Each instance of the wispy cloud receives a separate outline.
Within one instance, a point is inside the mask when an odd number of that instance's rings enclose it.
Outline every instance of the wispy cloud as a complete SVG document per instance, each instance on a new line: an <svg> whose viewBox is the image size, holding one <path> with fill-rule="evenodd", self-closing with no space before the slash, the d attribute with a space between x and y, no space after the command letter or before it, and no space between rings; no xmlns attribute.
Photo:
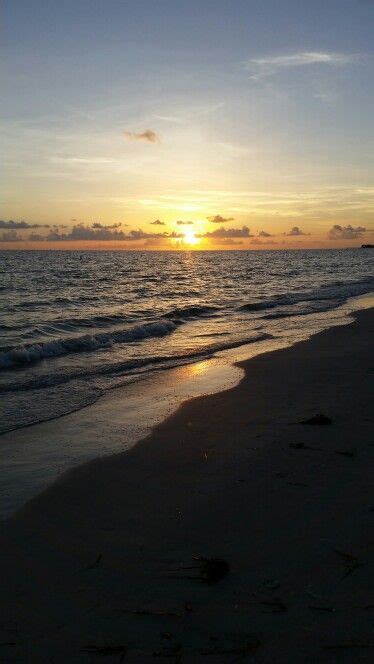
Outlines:
<svg viewBox="0 0 374 664"><path fill-rule="evenodd" d="M202 104L200 105L192 105L187 108L185 106L175 108L175 113L172 114L168 113L156 115L154 117L155 119L175 124L185 124L196 118L206 116L219 110L225 106L225 102L221 101L219 102Z"/></svg>
<svg viewBox="0 0 374 664"><path fill-rule="evenodd" d="M165 222L160 221L162 220L157 219L154 221L149 223L152 225L163 226L165 225Z"/></svg>
<svg viewBox="0 0 374 664"><path fill-rule="evenodd" d="M177 222L176 220L176 224L179 225L191 225L195 222L191 221L178 220Z"/></svg>
<svg viewBox="0 0 374 664"><path fill-rule="evenodd" d="M271 246L279 244L277 241L271 240L262 240L258 238L255 238L251 240L251 244L254 245L267 245Z"/></svg>
<svg viewBox="0 0 374 664"><path fill-rule="evenodd" d="M124 131L124 135L128 140L135 141L141 141L153 143L159 143L161 140L160 136L157 133L150 129L148 129L143 132L139 133Z"/></svg>
<svg viewBox="0 0 374 664"><path fill-rule="evenodd" d="M111 165L115 164L117 160L112 158L100 157L66 157L56 156L51 158L51 161L65 163L69 164L86 165Z"/></svg>
<svg viewBox="0 0 374 664"><path fill-rule="evenodd" d="M218 245L225 246L230 246L243 245L243 241L230 238L219 238L213 237L215 238L210 238L211 242Z"/></svg>
<svg viewBox="0 0 374 664"><path fill-rule="evenodd" d="M304 52L297 52L285 55L278 55L259 58L252 58L244 63L245 68L251 73L250 79L255 80L259 80L262 78L272 76L283 70L291 68L317 66L315 65L330 66L337 66L354 62L356 55L332 52L310 51Z"/></svg>

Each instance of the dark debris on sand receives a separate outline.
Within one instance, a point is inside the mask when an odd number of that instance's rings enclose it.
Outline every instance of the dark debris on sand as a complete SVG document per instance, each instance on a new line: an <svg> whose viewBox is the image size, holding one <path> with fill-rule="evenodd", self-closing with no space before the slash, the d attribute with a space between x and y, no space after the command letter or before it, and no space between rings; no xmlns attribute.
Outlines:
<svg viewBox="0 0 374 664"><path fill-rule="evenodd" d="M220 558L209 558L199 555L194 555L193 558L196 563L194 566L182 567L177 570L177 578L183 578L180 573L187 570L197 572L197 575L188 576L187 578L199 580L209 585L215 584L222 580L227 575L230 570L228 562Z"/></svg>
<svg viewBox="0 0 374 664"><path fill-rule="evenodd" d="M225 560L218 558L208 558L201 556L194 556L195 560L200 564L200 573L202 581L210 585L217 583L227 575L230 569L229 564Z"/></svg>
<svg viewBox="0 0 374 664"><path fill-rule="evenodd" d="M333 420L329 417L323 414L319 413L312 417L304 420L302 420L297 424L308 425L315 425L320 426L331 425Z"/></svg>

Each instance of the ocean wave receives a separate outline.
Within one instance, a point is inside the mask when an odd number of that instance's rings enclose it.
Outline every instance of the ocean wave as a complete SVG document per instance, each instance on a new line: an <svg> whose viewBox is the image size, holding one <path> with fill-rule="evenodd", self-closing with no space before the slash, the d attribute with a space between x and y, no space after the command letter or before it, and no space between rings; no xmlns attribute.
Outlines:
<svg viewBox="0 0 374 664"><path fill-rule="evenodd" d="M215 353L236 348L240 346L258 342L274 337L268 333L260 333L234 340L221 343L214 343L194 351L168 356L163 355L133 358L107 365L102 365L82 371L82 369L41 376L34 376L20 381L16 380L0 387L0 393L4 393L52 388L77 379L92 377L99 377L138 374L156 367L165 369L211 357Z"/></svg>
<svg viewBox="0 0 374 664"><path fill-rule="evenodd" d="M88 352L110 347L118 343L122 343L140 340L151 337L160 337L172 333L176 328L176 324L172 321L155 321L157 322L143 324L122 330L108 332L92 335L86 335L70 338L62 338L35 344L26 345L21 347L14 348L0 354L0 368L6 369L22 365L34 363L47 358L51 358L79 352Z"/></svg>
<svg viewBox="0 0 374 664"><path fill-rule="evenodd" d="M95 315L84 318L75 317L67 318L52 318L37 326L30 329L30 324L28 320L21 323L15 323L7 325L0 323L0 329L9 330L15 332L21 332L25 329L24 337L34 338L43 335L50 335L57 332L66 332L79 330L81 328L85 328L106 327L123 323L130 323L134 320L123 312L104 315Z"/></svg>
<svg viewBox="0 0 374 664"><path fill-rule="evenodd" d="M289 297L283 296L285 297L279 296L279 298L270 300L265 300L257 302L253 302L242 305L238 308L239 311L243 311L254 312L272 308L282 305L287 304L291 302Z"/></svg>
<svg viewBox="0 0 374 664"><path fill-rule="evenodd" d="M281 306L294 305L304 302L327 301L331 301L335 307L341 304L349 298L365 293L374 284L374 279L368 277L367 279L350 282L336 282L322 286L318 289L314 291L303 291L291 294L282 294L268 300L265 299L261 301L251 302L246 303L238 307L238 311L256 312L276 308ZM295 315L299 312L294 311L284 315ZM268 315L263 318L269 318Z"/></svg>
<svg viewBox="0 0 374 664"><path fill-rule="evenodd" d="M208 315L217 312L221 309L219 306L213 305L190 305L192 306L180 307L176 308L169 311L161 316L164 318L183 318L181 319L196 318Z"/></svg>
<svg viewBox="0 0 374 664"><path fill-rule="evenodd" d="M315 313L322 313L335 308L341 304L342 300L323 299L321 300L312 300L308 303L304 302L294 304L293 307L286 310L273 312L267 314L262 317L262 319L271 320L285 318L292 316L303 316Z"/></svg>

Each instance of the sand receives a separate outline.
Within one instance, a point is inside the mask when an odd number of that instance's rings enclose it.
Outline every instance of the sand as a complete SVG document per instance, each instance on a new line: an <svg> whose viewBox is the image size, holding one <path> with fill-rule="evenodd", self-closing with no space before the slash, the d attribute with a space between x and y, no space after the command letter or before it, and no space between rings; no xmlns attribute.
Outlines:
<svg viewBox="0 0 374 664"><path fill-rule="evenodd" d="M242 364L246 375L237 388L189 401L129 452L97 460L73 470L22 509L1 527L1 583L0 659L6 662L92 662L107 656L109 661L154 661L156 657L183 662L233 662L242 659L255 662L366 662L374 656L373 615L374 609L373 576L373 430L371 412L373 369L371 350L373 310L358 313L354 324L329 330L291 348L262 355ZM218 583L206 584L201 576L201 562L193 556L217 557L228 562L230 570ZM333 419L331 425L314 427L297 422L321 412Z"/></svg>

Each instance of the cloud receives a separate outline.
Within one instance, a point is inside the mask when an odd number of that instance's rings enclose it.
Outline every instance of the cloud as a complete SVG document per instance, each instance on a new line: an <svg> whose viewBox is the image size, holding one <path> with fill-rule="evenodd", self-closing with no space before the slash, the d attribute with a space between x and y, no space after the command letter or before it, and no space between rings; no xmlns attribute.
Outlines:
<svg viewBox="0 0 374 664"><path fill-rule="evenodd" d="M194 222L192 221L187 221L180 220L176 221L176 224L179 225L193 225Z"/></svg>
<svg viewBox="0 0 374 664"><path fill-rule="evenodd" d="M181 233L177 233L175 232L169 233L166 231L158 233L150 233L146 232L141 229L136 230L132 230L128 235L124 237L125 240L130 241L135 241L144 239L146 240L169 239L179 239L185 236Z"/></svg>
<svg viewBox="0 0 374 664"><path fill-rule="evenodd" d="M46 237L38 233L30 233L30 234L27 239L29 241L35 242L36 241L44 241ZM20 239L22 238L17 238Z"/></svg>
<svg viewBox="0 0 374 664"><path fill-rule="evenodd" d="M330 230L328 235L330 239L336 240L337 239L350 240L359 238L363 236L367 232L368 232L366 228L360 226L354 227L348 225L344 227L336 224Z"/></svg>
<svg viewBox="0 0 374 664"><path fill-rule="evenodd" d="M221 223L221 224L230 222L234 220L234 218L232 217L224 217L218 214L213 216L208 216L207 219L212 223Z"/></svg>
<svg viewBox="0 0 374 664"><path fill-rule="evenodd" d="M166 231L158 233L150 233L146 232L141 229L133 230L127 234L118 228L119 224L115 224L111 226L103 226L97 222L92 227L86 226L82 223L75 225L68 233L60 233L57 229L53 229L46 235L31 233L27 239L31 241L61 242L82 241L120 241L129 242L144 240L182 239L185 234L174 231L170 233ZM0 241L6 242L23 240L13 229L0 236Z"/></svg>
<svg viewBox="0 0 374 664"><path fill-rule="evenodd" d="M279 244L278 242L271 240L262 240L258 238L253 238L255 239L251 240L251 244L256 245L275 245Z"/></svg>
<svg viewBox="0 0 374 664"><path fill-rule="evenodd" d="M273 235L265 231L260 231L258 234L259 237L270 238L268 237L273 237Z"/></svg>
<svg viewBox="0 0 374 664"><path fill-rule="evenodd" d="M157 143L161 141L160 137L151 129L148 129L143 132L139 133L124 131L124 135L128 140L135 141L143 141L153 143Z"/></svg>
<svg viewBox="0 0 374 664"><path fill-rule="evenodd" d="M208 115L217 111L225 106L225 102L222 101L211 104L201 105L193 106L195 105L187 106L184 103L182 108L176 108L174 114L167 113L157 114L153 116L155 118L165 122L169 122L175 124L184 124L184 125L195 118Z"/></svg>
<svg viewBox="0 0 374 664"><path fill-rule="evenodd" d="M11 242L20 241L21 239L16 230L10 230L3 232L0 236L0 242Z"/></svg>
<svg viewBox="0 0 374 664"><path fill-rule="evenodd" d="M232 238L211 238L212 243L227 246L231 246L242 245L244 241L240 240L236 240Z"/></svg>
<svg viewBox="0 0 374 664"><path fill-rule="evenodd" d="M0 220L0 228L15 229L41 228L47 228L50 226L47 224L39 224L37 223L33 224L27 223L29 222L21 221L19 222L11 220L7 221Z"/></svg>
<svg viewBox="0 0 374 664"><path fill-rule="evenodd" d="M252 58L243 64L251 73L251 79L256 80L274 75L283 70L291 68L320 65L327 66L338 66L354 62L355 56L348 54L330 52L308 51L303 52L298 52L286 55L279 55L260 58Z"/></svg>
<svg viewBox="0 0 374 664"><path fill-rule="evenodd" d="M156 221L150 222L151 225L163 226L166 224L158 219L154 220Z"/></svg>
<svg viewBox="0 0 374 664"><path fill-rule="evenodd" d="M167 233L148 233L139 228L138 230L131 230L129 236L125 239L132 240L137 240L153 238L158 237L162 237L167 236Z"/></svg>
<svg viewBox="0 0 374 664"><path fill-rule="evenodd" d="M305 233L297 226L293 226L289 232L282 234L285 236L290 237L307 236L311 234L309 233Z"/></svg>
<svg viewBox="0 0 374 664"><path fill-rule="evenodd" d="M49 233L45 238L46 241L67 241L90 240L102 241L113 240L124 240L126 236L122 230L118 230L117 224L113 227L104 227L98 223L93 225L93 227L84 226L83 224L78 224L73 227L69 233L60 233L54 230Z"/></svg>
<svg viewBox="0 0 374 664"><path fill-rule="evenodd" d="M227 238L248 237L252 237L250 230L246 225L241 228L225 229L223 226L213 231L200 234L196 234L196 237L201 238Z"/></svg>
<svg viewBox="0 0 374 664"><path fill-rule="evenodd" d="M110 225L104 225L99 222L96 222L92 224L92 228L95 229L115 229L121 227L123 224L120 222Z"/></svg>

